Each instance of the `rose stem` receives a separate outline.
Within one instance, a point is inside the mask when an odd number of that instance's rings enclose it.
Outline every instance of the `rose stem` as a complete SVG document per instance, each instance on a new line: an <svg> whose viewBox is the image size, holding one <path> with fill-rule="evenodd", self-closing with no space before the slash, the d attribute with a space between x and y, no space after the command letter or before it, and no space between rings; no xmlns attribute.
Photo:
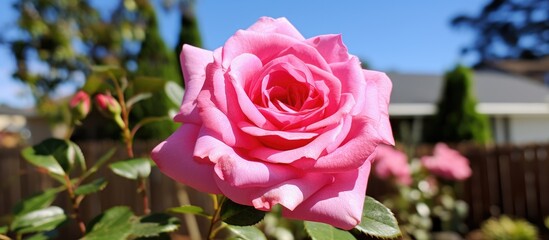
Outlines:
<svg viewBox="0 0 549 240"><path fill-rule="evenodd" d="M67 189L72 205L73 214L71 215L72 217L77 223L82 236L84 236L86 232L86 227L83 221L80 216L79 211L79 206L82 199L82 198L75 195L74 191L74 187L71 182L68 175L65 175L64 177L67 185Z"/></svg>
<svg viewBox="0 0 549 240"><path fill-rule="evenodd" d="M214 213L212 217L208 232L208 239L213 240L216 234L219 230L218 229L214 230L214 225L221 220L220 217L220 215L221 205L224 199L223 197L220 202L219 200L218 202L217 195L211 195L214 197L212 197L214 208Z"/></svg>

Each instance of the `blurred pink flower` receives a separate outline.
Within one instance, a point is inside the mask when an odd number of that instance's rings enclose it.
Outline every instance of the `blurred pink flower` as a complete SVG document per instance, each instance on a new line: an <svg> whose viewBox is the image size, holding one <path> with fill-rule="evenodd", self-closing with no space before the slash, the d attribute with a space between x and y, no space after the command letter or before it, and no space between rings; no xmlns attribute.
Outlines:
<svg viewBox="0 0 549 240"><path fill-rule="evenodd" d="M426 169L432 173L442 178L449 180L462 180L466 179L470 177L472 173L471 169L469 165L469 160L463 156L457 151L450 148L444 143L437 143L434 149L433 156L425 156L421 158L421 162Z"/></svg>
<svg viewBox="0 0 549 240"><path fill-rule="evenodd" d="M88 114L89 113L91 104L90 103L90 98L88 94L86 92L82 91L78 91L70 100L69 105L69 107L74 116L75 120L81 120L85 118Z"/></svg>
<svg viewBox="0 0 549 240"><path fill-rule="evenodd" d="M107 115L107 116L116 115L120 114L121 110L121 107L119 103L109 94L97 94L95 97L95 101L100 111Z"/></svg>
<svg viewBox="0 0 549 240"><path fill-rule="evenodd" d="M375 172L378 177L382 179L387 179L393 176L397 182L401 184L409 186L412 183L411 172L408 164L407 157L404 153L395 149L391 146L387 145L379 145L376 151Z"/></svg>

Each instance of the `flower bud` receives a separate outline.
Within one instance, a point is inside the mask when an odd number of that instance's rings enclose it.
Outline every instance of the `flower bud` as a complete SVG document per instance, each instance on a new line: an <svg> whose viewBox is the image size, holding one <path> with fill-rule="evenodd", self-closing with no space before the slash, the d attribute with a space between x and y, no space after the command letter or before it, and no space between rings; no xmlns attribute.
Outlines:
<svg viewBox="0 0 549 240"><path fill-rule="evenodd" d="M83 91L79 91L70 99L69 103L69 107L72 114L73 118L76 122L78 122L83 119L87 116L90 110L90 98L88 94Z"/></svg>
<svg viewBox="0 0 549 240"><path fill-rule="evenodd" d="M108 117L113 118L120 127L123 128L124 124L121 118L121 107L119 103L109 94L97 94L95 97L95 101L101 113Z"/></svg>

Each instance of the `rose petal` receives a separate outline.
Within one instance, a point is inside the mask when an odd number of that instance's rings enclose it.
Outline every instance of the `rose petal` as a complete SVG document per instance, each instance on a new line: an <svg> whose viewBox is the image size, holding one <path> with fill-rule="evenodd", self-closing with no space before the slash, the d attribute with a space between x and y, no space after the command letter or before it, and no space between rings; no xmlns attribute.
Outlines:
<svg viewBox="0 0 549 240"><path fill-rule="evenodd" d="M289 180L278 185L267 189L251 202L256 209L268 211L275 205L279 204L290 210L294 210L301 203L326 185L333 182L333 177L326 174L312 174L308 174L300 178Z"/></svg>
<svg viewBox="0 0 549 240"><path fill-rule="evenodd" d="M174 118L175 121L180 122L184 122L201 123L196 110L196 100L200 91L204 84L206 77L205 70L207 65L213 62L213 53L210 51L198 48L185 44L182 49L180 57L183 74L186 88L182 104L180 108L180 112Z"/></svg>
<svg viewBox="0 0 549 240"><path fill-rule="evenodd" d="M366 89L366 81L362 70L360 66L360 63L357 57L353 56L347 61L330 64L332 70L334 75L341 81L342 89L341 91L344 93L351 93L353 96L356 103L351 112L352 115L356 115L363 111L365 105Z"/></svg>
<svg viewBox="0 0 549 240"><path fill-rule="evenodd" d="M354 118L349 133L343 143L331 153L318 158L308 171L339 172L349 171L358 168L375 155L375 149L382 141L377 132L374 125L370 119L364 118Z"/></svg>
<svg viewBox="0 0 549 240"><path fill-rule="evenodd" d="M222 58L222 67L228 68L234 58L244 53L250 53L260 58L264 64L270 62L279 53L285 49L299 42L300 40L284 35L272 33L262 33L253 31L239 30L230 38L227 41L223 47Z"/></svg>
<svg viewBox="0 0 549 240"><path fill-rule="evenodd" d="M276 185L289 179L299 177L301 173L290 167L282 165L255 161L250 161L243 158L239 155L233 152L232 153L228 153L221 156L214 168L217 175L220 179L228 183L231 187L235 187L239 188L244 187L268 187Z"/></svg>
<svg viewBox="0 0 549 240"><path fill-rule="evenodd" d="M284 17L275 19L268 17L261 17L258 21L248 28L247 30L259 32L274 33L278 33L286 35L294 38L300 40L304 40L304 38L294 26Z"/></svg>
<svg viewBox="0 0 549 240"><path fill-rule="evenodd" d="M306 42L317 49L318 51L324 58L328 63L342 62L346 61L350 58L347 47L344 45L340 34L330 34L326 35L322 35L307 39Z"/></svg>
<svg viewBox="0 0 549 240"><path fill-rule="evenodd" d="M317 49L305 43L298 43L293 45L279 53L277 57L290 56L295 56L305 63L309 64L314 65L323 70L329 72L331 72L330 66L328 64L321 54L317 50Z"/></svg>
<svg viewBox="0 0 549 240"><path fill-rule="evenodd" d="M198 97L198 104L199 114L203 122L203 127L209 130L211 135L231 147L241 147L252 148L258 145L257 141L240 130L231 120L238 122L246 117L241 117L239 118L235 117L231 118L224 113L211 101L212 97L210 92L206 90L203 90Z"/></svg>
<svg viewBox="0 0 549 240"><path fill-rule="evenodd" d="M282 213L284 217L312 221L322 222L347 230L351 229L360 223L367 184L370 171L371 164L368 160L357 170L334 175L335 181L331 184L325 186L316 193L299 205L292 211L284 208Z"/></svg>
<svg viewBox="0 0 549 240"><path fill-rule="evenodd" d="M300 147L308 143L315 137L319 135L318 133L310 132L293 132L289 131L269 130L259 128L250 124L246 122L239 122L238 125L242 131L250 135L255 137L267 146L273 148L277 149L286 150L295 148Z"/></svg>
<svg viewBox="0 0 549 240"><path fill-rule="evenodd" d="M377 122L376 130L383 140L383 143L390 145L394 145L395 144L389 119L388 106L389 108L390 95L392 87L392 83L385 73L367 70L363 70L366 81L366 99L362 115L372 119Z"/></svg>
<svg viewBox="0 0 549 240"><path fill-rule="evenodd" d="M151 153L151 157L161 171L175 180L190 186L200 191L217 194L221 193L214 180L214 172L212 164L201 164L196 162L193 158L192 154L200 127L193 124L184 124L165 141L156 146Z"/></svg>

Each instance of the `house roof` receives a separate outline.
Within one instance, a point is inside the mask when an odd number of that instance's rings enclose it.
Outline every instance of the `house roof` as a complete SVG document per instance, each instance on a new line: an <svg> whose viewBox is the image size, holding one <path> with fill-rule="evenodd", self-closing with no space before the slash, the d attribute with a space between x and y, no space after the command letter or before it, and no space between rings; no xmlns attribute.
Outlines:
<svg viewBox="0 0 549 240"><path fill-rule="evenodd" d="M494 115L529 114L549 114L549 88L542 84L523 77L492 71L477 71L473 74L475 86L474 90L478 99L477 111L485 114ZM434 114L436 110L436 104L439 100L442 89L443 81L443 75L413 74L388 73L393 83L393 91L391 95L391 101L390 112L393 116L430 115Z"/></svg>
<svg viewBox="0 0 549 240"><path fill-rule="evenodd" d="M18 115L26 117L34 117L38 115L34 109L24 109L14 108L4 105L0 104L0 115Z"/></svg>

